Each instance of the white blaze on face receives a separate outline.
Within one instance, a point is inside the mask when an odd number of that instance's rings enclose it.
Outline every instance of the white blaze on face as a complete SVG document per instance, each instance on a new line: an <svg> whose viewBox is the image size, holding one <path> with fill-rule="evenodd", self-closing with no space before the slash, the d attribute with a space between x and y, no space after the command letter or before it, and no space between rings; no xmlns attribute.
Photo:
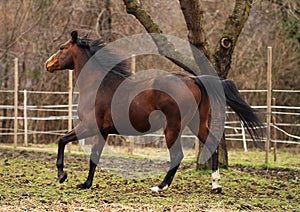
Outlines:
<svg viewBox="0 0 300 212"><path fill-rule="evenodd" d="M221 187L219 184L220 177L219 170L215 170L217 171L213 171L212 174L212 189L222 188Z"/></svg>
<svg viewBox="0 0 300 212"><path fill-rule="evenodd" d="M46 68L48 69L48 68L53 66L55 63L55 59L54 61L55 54L53 55L47 60L45 64L46 64Z"/></svg>

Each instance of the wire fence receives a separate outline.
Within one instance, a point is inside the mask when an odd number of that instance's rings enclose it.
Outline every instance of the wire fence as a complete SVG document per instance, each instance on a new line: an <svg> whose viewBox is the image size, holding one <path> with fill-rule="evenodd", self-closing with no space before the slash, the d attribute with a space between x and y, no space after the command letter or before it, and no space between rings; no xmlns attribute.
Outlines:
<svg viewBox="0 0 300 212"><path fill-rule="evenodd" d="M79 120L76 114L78 104L73 104L73 99L79 93L73 92L73 73L69 69L69 90L61 92L55 91L35 91L19 90L18 63L18 58L15 58L14 64L14 90L0 90L0 94L6 99L5 95L9 95L13 96L13 104L6 103L9 101L0 101L0 142L13 143L15 147L21 143L26 146L30 143L38 143L38 140L47 140L52 142L72 129L73 123ZM245 97L249 96L255 93L267 95L265 99L257 105L252 107L259 111L261 119L266 121L266 126L267 132L265 144L265 149L266 153L265 162L268 163L268 153L270 149L270 143L276 151L277 144L284 145L300 145L300 139L299 131L300 124L299 120L300 112L300 105L278 105L274 97L277 93L288 95L292 95L299 99L300 90L272 90L272 47L268 47L267 62L267 90L240 90L241 94ZM240 120L232 111L228 109L225 125L225 129L226 141L242 143L244 150L247 151L247 146L251 140ZM44 100L44 96L55 95L62 95L64 101L36 101L34 105L31 100L33 95L39 95L40 100ZM195 138L189 131L184 131L182 138L195 140ZM159 139L163 137L162 133L145 135L144 137L160 138ZM135 70L135 58L133 55L132 60L132 70ZM23 102L19 103L19 95L23 97ZM47 104L42 104L42 102L47 102ZM56 102L52 105L50 102ZM274 161L275 159L275 150L274 152Z"/></svg>
<svg viewBox="0 0 300 212"><path fill-rule="evenodd" d="M5 120L17 120L17 130L13 127L7 128L0 128L0 136L10 136L9 142L13 142L13 137L16 132L20 140L24 140L24 145L28 145L28 136L41 134L46 135L51 135L56 136L54 139L58 136L63 136L68 129L72 128L72 123L78 121L78 118L76 114L77 108L77 104L61 105L62 104L48 105L29 105L30 99L27 94L35 95L33 94L46 95L63 95L65 96L70 95L70 92L31 91L23 90L24 91L17 91L23 95L23 102L17 106L11 105L0 105L0 123ZM286 122L282 123L273 121L271 125L272 131L272 135L271 142L275 143L290 144L296 145L300 143L300 135L292 132L299 132L300 123L294 122ZM225 132L227 141L232 141L243 142L244 149L247 150L247 142L251 140L245 129L237 116L234 116L225 122ZM300 106L294 106L272 105L270 109L275 110L271 112L274 117L279 116L295 117L293 118L286 118L283 120L299 120L300 112ZM71 123L71 126L64 125L66 129L59 129L55 123L52 129L42 130L38 130L30 128L30 122L35 122L37 125L39 121L47 122L54 121L66 122ZM1 116L3 110L18 110L17 117L11 116ZM272 92L285 93L298 93L300 96L300 90L275 90ZM263 93L267 90L239 90L243 94L258 92ZM267 106L252 106L253 108L258 110L263 113L265 113ZM14 90L0 90L0 94L4 93L13 94ZM44 116L33 116L33 112L42 111ZM162 134L151 134L146 136L158 137L162 137ZM227 110L227 116L231 116L234 112ZM194 136L186 133L183 137L189 138ZM278 135L280 134L285 136L274 137L274 135ZM54 112L58 115L49 115ZM78 94L73 92L73 96ZM294 112L286 112L287 110ZM13 114L12 112L7 114ZM278 139L280 138L286 138L284 139Z"/></svg>

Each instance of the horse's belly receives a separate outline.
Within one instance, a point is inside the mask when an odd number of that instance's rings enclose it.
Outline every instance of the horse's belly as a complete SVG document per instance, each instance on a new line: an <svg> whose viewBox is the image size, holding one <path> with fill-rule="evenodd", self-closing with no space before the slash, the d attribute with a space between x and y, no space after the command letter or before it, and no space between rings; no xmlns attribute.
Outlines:
<svg viewBox="0 0 300 212"><path fill-rule="evenodd" d="M128 135L138 135L150 133L159 130L159 129L164 127L164 116L163 116L161 111L157 111L155 110L151 112L145 113L147 112L143 111L133 110L135 111L130 111L129 114L124 114L114 121L114 125L119 134Z"/></svg>
<svg viewBox="0 0 300 212"><path fill-rule="evenodd" d="M150 133L158 130L165 127L165 121L164 116L162 112L157 110L154 110L149 114L139 117L134 117L131 119L131 123L132 125L138 132L143 133Z"/></svg>

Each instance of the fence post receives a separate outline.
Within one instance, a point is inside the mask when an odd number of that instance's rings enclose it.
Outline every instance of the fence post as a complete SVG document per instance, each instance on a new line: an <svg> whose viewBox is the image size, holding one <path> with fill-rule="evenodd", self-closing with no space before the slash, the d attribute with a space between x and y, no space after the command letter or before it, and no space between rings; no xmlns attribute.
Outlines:
<svg viewBox="0 0 300 212"><path fill-rule="evenodd" d="M247 144L246 139L244 126L242 121L241 123L241 127L242 135L243 143L244 151L247 152Z"/></svg>
<svg viewBox="0 0 300 212"><path fill-rule="evenodd" d="M24 125L24 145L27 146L28 146L28 130L27 125L28 127L27 112L27 91L25 88L24 93L24 105L23 109Z"/></svg>
<svg viewBox="0 0 300 212"><path fill-rule="evenodd" d="M271 117L271 113L272 87L272 47L269 46L267 49L267 137L265 145L266 152L265 157L265 163L268 163L269 152L270 142L270 133Z"/></svg>
<svg viewBox="0 0 300 212"><path fill-rule="evenodd" d="M277 160L277 142L275 141L277 137L277 132L275 127L273 127L273 133L272 133L274 141L273 144L274 161L275 163ZM272 116L272 122L273 126L276 126L276 116L274 116L276 115ZM276 97L272 98L272 105L276 105L276 98L274 98Z"/></svg>
<svg viewBox="0 0 300 212"><path fill-rule="evenodd" d="M17 136L18 130L18 58L15 58L14 61L14 148L18 147L17 146L17 140L18 134Z"/></svg>

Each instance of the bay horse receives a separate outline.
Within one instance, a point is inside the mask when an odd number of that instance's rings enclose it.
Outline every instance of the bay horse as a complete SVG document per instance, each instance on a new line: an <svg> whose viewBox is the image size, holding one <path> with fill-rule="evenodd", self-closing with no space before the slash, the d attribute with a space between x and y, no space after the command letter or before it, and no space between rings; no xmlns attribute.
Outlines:
<svg viewBox="0 0 300 212"><path fill-rule="evenodd" d="M209 122L212 111L209 92L203 84L200 77L182 73L170 74L155 76L139 81L131 80L134 78L126 69L123 62L116 65L112 68L102 67L101 57L94 60L93 55L107 46L100 40L93 40L85 37L79 38L77 31L72 31L70 39L60 46L59 50L48 59L45 64L48 72L52 73L58 70L74 69L76 79L79 92L78 115L80 120L79 124L59 140L58 145L57 165L59 182L63 183L67 178L67 174L64 170L64 150L67 143L84 138L95 136L90 156L89 172L86 181L76 187L82 189L91 188L96 167L99 162L102 150L106 139L109 134L120 134L133 135L149 133L163 128L167 147L169 151L171 164L166 176L160 184L151 188L154 192L167 189L171 184L178 168L183 158L183 154L180 139L183 128L187 126L201 142L219 144L214 135L210 133ZM222 80L218 79L221 83L225 103L219 111L225 111L225 104L231 107L238 115L254 141L261 140L261 135L257 132L264 126L255 114L253 109L242 99L234 82L230 80ZM212 164L212 192L220 193L222 188L219 184L220 177L218 169L218 153L215 147L211 150ZM105 60L117 57L117 54L110 54L108 51ZM216 97L222 100L222 95L215 92L212 98ZM101 79L96 87L92 81L97 79ZM123 104L128 106L128 111L122 111ZM140 87L141 92L134 93L134 88ZM125 119L129 119L132 128L128 127ZM84 69L89 70L88 74L82 75ZM113 107L119 107L119 112L114 112ZM212 82L217 80L213 77L207 77ZM96 94L91 99L91 93Z"/></svg>

